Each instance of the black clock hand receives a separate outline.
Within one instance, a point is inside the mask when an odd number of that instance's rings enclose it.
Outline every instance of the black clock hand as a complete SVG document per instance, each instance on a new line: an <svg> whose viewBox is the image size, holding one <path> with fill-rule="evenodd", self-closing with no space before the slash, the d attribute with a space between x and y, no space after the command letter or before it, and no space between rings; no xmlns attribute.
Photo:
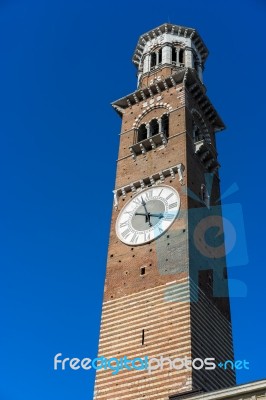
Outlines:
<svg viewBox="0 0 266 400"><path fill-rule="evenodd" d="M146 203L143 199L141 195L142 206L143 204L144 209L146 214L144 215L148 216L148 212L146 207Z"/></svg>
<svg viewBox="0 0 266 400"><path fill-rule="evenodd" d="M154 217L163 218L164 216L161 212L160 214L154 213L149 213L150 217Z"/></svg>
<svg viewBox="0 0 266 400"><path fill-rule="evenodd" d="M145 211L145 215L146 219L145 217L145 222L149 222L150 227L151 225L149 215L149 214L146 207L146 203L143 199L141 195L142 206L143 205Z"/></svg>
<svg viewBox="0 0 266 400"><path fill-rule="evenodd" d="M135 213L135 215L147 216L147 214L145 213Z"/></svg>
<svg viewBox="0 0 266 400"><path fill-rule="evenodd" d="M142 204L144 208L145 212L145 217L146 215L145 222L148 222L150 227L152 226L151 222L150 221L150 216L148 212L146 207L146 203L143 199L141 195Z"/></svg>
<svg viewBox="0 0 266 400"><path fill-rule="evenodd" d="M163 214L162 213L158 214L152 213L148 213L149 218L150 217L154 217L163 218ZM135 215L141 215L146 216L146 213L135 213Z"/></svg>

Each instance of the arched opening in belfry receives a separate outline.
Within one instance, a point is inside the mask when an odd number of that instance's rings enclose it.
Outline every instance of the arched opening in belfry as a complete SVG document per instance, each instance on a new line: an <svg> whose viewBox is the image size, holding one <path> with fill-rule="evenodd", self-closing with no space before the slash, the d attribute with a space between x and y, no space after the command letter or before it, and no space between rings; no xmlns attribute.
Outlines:
<svg viewBox="0 0 266 400"><path fill-rule="evenodd" d="M156 65L156 54L154 51L152 54L151 52L150 59L150 64L151 68L154 68Z"/></svg>
<svg viewBox="0 0 266 400"><path fill-rule="evenodd" d="M158 63L161 64L162 62L162 48L161 48L158 53Z"/></svg>
<svg viewBox="0 0 266 400"><path fill-rule="evenodd" d="M180 49L179 54L179 63L184 63L184 49Z"/></svg>
<svg viewBox="0 0 266 400"><path fill-rule="evenodd" d="M139 142L146 139L147 137L147 129L145 124L144 124L140 125L140 126L138 130L138 134L137 141Z"/></svg>
<svg viewBox="0 0 266 400"><path fill-rule="evenodd" d="M175 47L172 47L172 63L175 64L176 64L177 60L177 52Z"/></svg>
<svg viewBox="0 0 266 400"><path fill-rule="evenodd" d="M169 136L169 118L167 114L164 114L162 117L161 122L162 120L162 124L161 126L162 132L165 136L167 139Z"/></svg>
<svg viewBox="0 0 266 400"><path fill-rule="evenodd" d="M150 135L153 136L159 133L159 126L158 121L157 119L153 119L150 123Z"/></svg>

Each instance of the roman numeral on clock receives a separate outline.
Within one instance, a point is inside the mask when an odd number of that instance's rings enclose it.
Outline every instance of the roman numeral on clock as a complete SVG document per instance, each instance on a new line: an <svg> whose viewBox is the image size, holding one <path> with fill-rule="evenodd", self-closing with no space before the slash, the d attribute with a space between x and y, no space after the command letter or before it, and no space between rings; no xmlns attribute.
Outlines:
<svg viewBox="0 0 266 400"><path fill-rule="evenodd" d="M145 193L145 199L146 201L150 200L153 196L153 190L149 190L149 191Z"/></svg>
<svg viewBox="0 0 266 400"><path fill-rule="evenodd" d="M175 207L177 207L177 202L175 202L169 205L169 209L171 209Z"/></svg>
<svg viewBox="0 0 266 400"><path fill-rule="evenodd" d="M173 193L169 194L166 198L166 200L168 200L175 194Z"/></svg>
<svg viewBox="0 0 266 400"><path fill-rule="evenodd" d="M120 223L119 227L120 225L120 228L122 228L128 225L129 221L128 219L127 221Z"/></svg>
<svg viewBox="0 0 266 400"><path fill-rule="evenodd" d="M126 229L126 230L121 233L121 234L125 240L128 236L129 236L131 232L130 233L130 229Z"/></svg>
<svg viewBox="0 0 266 400"><path fill-rule="evenodd" d="M174 218L174 214L170 213L165 213L163 217L165 219L163 220L169 221L173 219Z"/></svg>
<svg viewBox="0 0 266 400"><path fill-rule="evenodd" d="M144 232L144 241L149 241L150 239L150 233L149 232L145 233L147 232Z"/></svg>
<svg viewBox="0 0 266 400"><path fill-rule="evenodd" d="M142 203L140 199L138 198L137 198L133 200L133 204L134 203L137 205L141 205Z"/></svg>
<svg viewBox="0 0 266 400"><path fill-rule="evenodd" d="M134 212L135 211L125 211L126 214L129 214L130 219L132 216L133 218Z"/></svg>
<svg viewBox="0 0 266 400"><path fill-rule="evenodd" d="M130 241L132 243L136 244L139 238L139 235L136 233L134 233Z"/></svg>

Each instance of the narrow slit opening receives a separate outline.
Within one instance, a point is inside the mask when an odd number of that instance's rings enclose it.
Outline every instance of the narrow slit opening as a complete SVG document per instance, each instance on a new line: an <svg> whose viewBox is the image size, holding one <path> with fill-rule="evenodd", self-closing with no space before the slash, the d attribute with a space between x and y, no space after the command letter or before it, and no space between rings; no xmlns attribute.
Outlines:
<svg viewBox="0 0 266 400"><path fill-rule="evenodd" d="M145 337L145 332L143 328L142 330L142 345L144 345Z"/></svg>

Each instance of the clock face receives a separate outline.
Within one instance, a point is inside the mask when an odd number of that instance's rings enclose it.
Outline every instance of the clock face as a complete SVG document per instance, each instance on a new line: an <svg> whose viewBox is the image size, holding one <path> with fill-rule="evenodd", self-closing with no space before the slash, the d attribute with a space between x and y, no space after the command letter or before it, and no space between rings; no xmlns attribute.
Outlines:
<svg viewBox="0 0 266 400"><path fill-rule="evenodd" d="M144 244L152 241L161 235L171 226L178 214L180 207L180 198L178 192L170 186L161 185L149 188L142 191L136 195L123 207L117 219L116 226L116 232L119 239L126 244L131 246Z"/></svg>

